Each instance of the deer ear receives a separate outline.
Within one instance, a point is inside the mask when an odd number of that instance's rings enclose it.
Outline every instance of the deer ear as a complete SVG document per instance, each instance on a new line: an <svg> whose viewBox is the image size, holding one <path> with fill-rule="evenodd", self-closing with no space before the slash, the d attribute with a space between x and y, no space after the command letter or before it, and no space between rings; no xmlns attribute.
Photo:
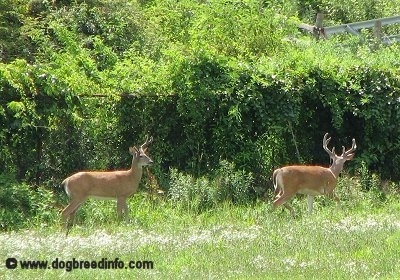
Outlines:
<svg viewBox="0 0 400 280"><path fill-rule="evenodd" d="M137 154L138 150L134 145L133 147L129 147L129 152L131 155L135 155L136 152Z"/></svg>
<svg viewBox="0 0 400 280"><path fill-rule="evenodd" d="M352 160L355 154L354 153L352 154L347 155L346 160Z"/></svg>

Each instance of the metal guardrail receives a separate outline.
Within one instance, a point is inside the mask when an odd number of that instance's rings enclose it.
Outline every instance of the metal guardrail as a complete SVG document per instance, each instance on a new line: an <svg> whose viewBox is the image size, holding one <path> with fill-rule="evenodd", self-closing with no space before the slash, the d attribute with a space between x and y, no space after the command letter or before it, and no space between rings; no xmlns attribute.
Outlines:
<svg viewBox="0 0 400 280"><path fill-rule="evenodd" d="M378 21L380 22L382 26L387 25L395 24L396 23L400 23L400 16L394 16L392 17L375 19L371 20L352 23L339 25L336 26L326 27L324 29L327 36L331 34L346 32L352 33L348 30L356 30L374 27L376 22Z"/></svg>
<svg viewBox="0 0 400 280"><path fill-rule="evenodd" d="M351 34L357 36L361 36L357 31L361 29L370 28L375 27L378 22L381 26L395 24L400 22L400 15L397 16L394 16L385 18L381 18L370 20L339 25L335 26L325 27L320 26L320 27L302 23L299 26L299 28L307 31L319 36L322 34L324 36L328 36L333 34L347 32ZM400 42L400 33L399 35L383 36L381 41L384 43L390 43L394 41ZM316 21L322 23L322 19L318 20Z"/></svg>
<svg viewBox="0 0 400 280"><path fill-rule="evenodd" d="M393 41L400 42L400 34L396 35L388 36L384 36L382 39L382 42L385 44L389 44L393 42Z"/></svg>

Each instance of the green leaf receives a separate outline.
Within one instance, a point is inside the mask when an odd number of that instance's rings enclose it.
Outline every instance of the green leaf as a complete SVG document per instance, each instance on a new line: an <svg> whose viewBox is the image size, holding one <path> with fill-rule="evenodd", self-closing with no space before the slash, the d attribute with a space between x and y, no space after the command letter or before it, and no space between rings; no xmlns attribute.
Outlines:
<svg viewBox="0 0 400 280"><path fill-rule="evenodd" d="M19 113L25 110L25 104L24 106L23 102L16 101L12 101L7 104L7 108L14 112L15 113Z"/></svg>

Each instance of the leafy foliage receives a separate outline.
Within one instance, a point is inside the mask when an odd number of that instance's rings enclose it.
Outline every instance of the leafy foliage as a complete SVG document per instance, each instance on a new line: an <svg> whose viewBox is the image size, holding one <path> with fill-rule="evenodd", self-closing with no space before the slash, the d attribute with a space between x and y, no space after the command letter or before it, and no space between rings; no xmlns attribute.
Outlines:
<svg viewBox="0 0 400 280"><path fill-rule="evenodd" d="M237 171L234 164L225 161L221 161L219 166L212 178L203 177L195 178L188 174L179 173L176 169L170 169L170 179L168 196L172 203L181 207L190 209L195 212L200 212L214 207L225 202L239 204L244 204L250 202L254 193L252 190L252 184L253 178L252 174L244 171Z"/></svg>
<svg viewBox="0 0 400 280"><path fill-rule="evenodd" d="M114 169L128 166L129 158L127 147L143 140L146 134L153 134L156 140L150 149L160 174L167 173L171 167L200 179L211 171L218 170L221 159L233 163L236 169L253 174L252 187L259 195L268 183L271 172L277 166L297 162L326 165L329 159L321 151L321 138L326 131L332 133L335 146L348 145L354 136L358 144L357 156L352 164L347 165L351 171L364 163L369 170L379 172L383 178L399 180L400 142L398 127L400 88L398 45L373 47L345 36L318 42L297 33L297 23L310 20L318 9L329 14L328 23L348 22L392 15L399 8L395 1L368 1L359 5L342 5L342 1L192 1L46 1L2 1L1 34L11 34L1 43L0 86L0 169L2 173L15 175L17 179L38 185L44 182L58 181L75 171L83 169Z"/></svg>
<svg viewBox="0 0 400 280"><path fill-rule="evenodd" d="M15 230L23 227L32 222L31 219L35 219L41 222L36 225L46 226L54 223L54 220L57 220L54 208L55 199L52 192L44 188L33 189L28 185L15 182L14 179L4 175L0 175L0 230Z"/></svg>

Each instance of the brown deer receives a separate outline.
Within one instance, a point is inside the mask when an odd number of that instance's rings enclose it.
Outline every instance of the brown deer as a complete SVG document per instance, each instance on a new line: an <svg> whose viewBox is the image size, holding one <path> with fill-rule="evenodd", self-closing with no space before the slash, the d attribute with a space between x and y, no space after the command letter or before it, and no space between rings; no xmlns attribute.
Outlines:
<svg viewBox="0 0 400 280"><path fill-rule="evenodd" d="M121 219L124 213L127 223L129 220L129 209L126 201L128 197L135 193L137 189L142 176L142 166L150 165L154 162L146 155L147 146L154 140L151 136L150 140L147 136L145 143L141 145L139 150L134 146L129 148L129 153L133 156L130 170L114 171L107 171L101 172L97 171L91 172L78 172L67 178L61 183L61 187L63 187L70 198L70 202L68 206L63 209L62 214L63 221L66 225L68 234L69 228L73 225L76 212L82 204L90 197L101 199L116 199L117 203L117 215Z"/></svg>
<svg viewBox="0 0 400 280"><path fill-rule="evenodd" d="M333 192L336 186L338 177L343 168L345 161L353 159L356 148L356 143L354 138L352 141L352 147L346 151L344 146L341 156L336 155L334 146L330 151L327 146L331 139L326 132L323 138L323 148L329 155L332 161L331 167L327 168L319 166L301 166L299 165L283 167L275 170L272 177L275 190L275 197L273 203L273 208L283 205L285 207L294 215L294 211L292 207L285 203L297 193L302 194L306 194L308 197L308 210L311 215L312 212L314 196L319 195L326 195L332 197L340 204L340 201L336 194Z"/></svg>

